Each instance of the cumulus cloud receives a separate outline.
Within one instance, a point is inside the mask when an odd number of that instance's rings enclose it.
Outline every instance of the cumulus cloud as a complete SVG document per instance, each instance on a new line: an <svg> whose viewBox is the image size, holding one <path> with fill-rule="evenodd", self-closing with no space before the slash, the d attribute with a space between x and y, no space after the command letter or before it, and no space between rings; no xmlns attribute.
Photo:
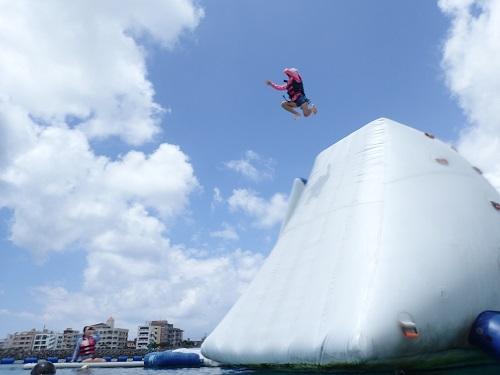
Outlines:
<svg viewBox="0 0 500 375"><path fill-rule="evenodd" d="M213 190L213 195L211 205L211 209L214 210L217 205L221 204L224 200L221 193L220 189L218 187L214 187Z"/></svg>
<svg viewBox="0 0 500 375"><path fill-rule="evenodd" d="M263 262L263 256L242 250L237 250L225 256L199 259L187 256L183 249L172 246L158 234L150 240L151 248L141 249L129 246L123 251L123 241L117 237L108 238L108 246L121 247L121 251L111 252L91 252L88 257L89 264L84 274L85 282L81 291L71 292L62 287L52 286L43 286L35 289L35 296L45 304L43 320L50 323L64 322L78 327L83 322L93 323L111 315L131 330L131 337L135 334L137 324L145 320L167 318L176 325L199 337L220 320L235 300L243 291ZM143 234L135 233L140 237L152 232L147 230ZM145 239L139 241L143 247Z"/></svg>
<svg viewBox="0 0 500 375"><path fill-rule="evenodd" d="M83 274L84 285L74 290L51 284L35 287L34 296L42 304L42 314L27 312L59 328L101 321L111 314L132 329L141 321L165 318L195 334L201 335L213 327L245 287L262 263L261 255L242 250L212 257L173 243L167 236L169 224L187 210L190 194L200 186L188 157L179 146L164 143L147 153L132 149L116 158L98 155L92 147L92 140L116 136L132 146L152 140L160 130L160 113L165 110L155 101L153 85L147 78L145 49L140 43L146 39L164 48L173 48L183 34L196 28L204 12L191 0L156 0L148 2L148 6L136 1L79 1L13 2L0 0L0 197L0 207L11 213L10 240L19 247L30 250L40 260L54 252L76 249L86 252L86 265L68 265Z"/></svg>
<svg viewBox="0 0 500 375"><path fill-rule="evenodd" d="M35 321L39 317L35 314L25 311L14 311L7 309L0 309L0 315L4 315L5 316L26 319Z"/></svg>
<svg viewBox="0 0 500 375"><path fill-rule="evenodd" d="M232 211L241 211L255 219L255 224L259 227L266 228L270 228L281 222L286 212L287 204L287 199L285 195L280 193L276 193L268 200L263 199L256 193L247 189L235 189L228 201L229 206Z"/></svg>
<svg viewBox="0 0 500 375"><path fill-rule="evenodd" d="M236 172L253 181L259 181L265 179L271 179L274 174L274 160L270 158L264 158L257 153L251 150L247 150L242 159L228 161L224 163L227 168Z"/></svg>
<svg viewBox="0 0 500 375"><path fill-rule="evenodd" d="M0 205L12 208L14 218L11 230L11 239L18 246L29 249L39 254L54 250L63 250L73 243L83 243L85 238L97 236L105 228L113 228L118 221L117 217L125 215L136 205L157 211L165 218L172 217L183 210L187 202L189 193L199 185L187 157L176 145L162 144L150 156L136 151L131 151L122 158L114 161L102 156L96 156L91 149L85 135L79 130L62 127L49 127L39 128L29 127L33 132L25 131L32 144L21 152L0 171Z"/></svg>
<svg viewBox="0 0 500 375"><path fill-rule="evenodd" d="M148 2L148 6L136 1L74 1L70 3L60 0L38 2L18 0L14 2L5 0L0 2L1 9L0 16L0 86L12 101L26 109L37 122L44 124L53 124L57 122L70 122L91 138L100 138L115 135L132 144L137 145L149 140L160 131L159 116L164 109L154 101L154 89L146 77L145 53L136 40L142 37L148 37L168 48L174 46L182 32L194 30L203 15L203 11L188 0L159 0Z"/></svg>
<svg viewBox="0 0 500 375"><path fill-rule="evenodd" d="M211 232L210 235L211 237L220 238L226 240L238 240L239 238L238 234L234 227L230 225L227 223L223 223L222 225L222 229L215 231Z"/></svg>
<svg viewBox="0 0 500 375"><path fill-rule="evenodd" d="M492 0L440 0L438 4L441 9L451 20L451 24L447 38L444 45L442 63L449 89L457 99L468 120L469 124L461 133L457 143L459 151L473 163L482 169L485 175L496 188L500 191L500 113L499 109L500 97L500 34L500 2Z"/></svg>

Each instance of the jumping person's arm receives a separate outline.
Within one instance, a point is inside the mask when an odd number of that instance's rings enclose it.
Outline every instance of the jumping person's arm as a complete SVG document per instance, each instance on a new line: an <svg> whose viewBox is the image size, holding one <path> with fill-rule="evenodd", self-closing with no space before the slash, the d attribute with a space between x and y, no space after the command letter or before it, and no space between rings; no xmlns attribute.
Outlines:
<svg viewBox="0 0 500 375"><path fill-rule="evenodd" d="M282 85L280 85L276 84L269 80L268 81L267 79L266 84L272 87L277 90L283 91L286 90L286 84Z"/></svg>
<svg viewBox="0 0 500 375"><path fill-rule="evenodd" d="M74 349L73 355L71 361L71 362L75 362L77 360L79 353L79 351L82 340L81 338L78 338L76 342L75 351Z"/></svg>

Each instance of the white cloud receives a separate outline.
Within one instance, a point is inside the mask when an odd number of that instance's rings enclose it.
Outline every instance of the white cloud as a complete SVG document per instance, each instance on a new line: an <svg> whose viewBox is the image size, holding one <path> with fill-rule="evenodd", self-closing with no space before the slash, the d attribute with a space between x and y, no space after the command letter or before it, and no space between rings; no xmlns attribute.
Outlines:
<svg viewBox="0 0 500 375"><path fill-rule="evenodd" d="M219 238L226 240L238 240L239 238L238 234L234 227L230 225L227 223L223 223L222 225L222 229L210 233L211 238L212 237Z"/></svg>
<svg viewBox="0 0 500 375"><path fill-rule="evenodd" d="M211 205L212 210L214 210L217 205L221 204L224 200L218 187L214 187L213 190L213 195Z"/></svg>
<svg viewBox="0 0 500 375"><path fill-rule="evenodd" d="M220 320L235 300L243 291L263 262L262 255L238 250L224 256L200 259L186 256L184 250L171 246L157 232L155 237L150 239L151 247L138 249L133 247L122 248L124 242L117 235L109 239L108 245L121 251L95 251L88 255L88 266L84 274L85 280L83 289L78 292L71 292L64 288L51 286L38 287L35 294L43 303L45 307L42 317L48 324L70 324L74 326L100 321L110 314L132 330L130 336L135 336L137 324L145 320L167 318L177 326L187 330L188 334L200 337ZM139 238L155 232L146 230L143 234L139 233L131 234ZM144 246L145 238L137 242Z"/></svg>
<svg viewBox="0 0 500 375"><path fill-rule="evenodd" d="M500 113L499 109L500 97L500 33L500 2L491 0L439 0L440 9L451 18L451 24L448 36L444 46L442 66L446 75L446 82L453 95L457 97L460 106L466 115L470 125L462 131L457 143L459 151L473 163L484 171L485 175L496 188L500 191Z"/></svg>
<svg viewBox="0 0 500 375"><path fill-rule="evenodd" d="M254 181L259 181L265 179L271 179L274 174L274 160L270 158L264 158L252 150L247 150L244 155L243 159L227 161L224 164L227 168L241 174L245 177Z"/></svg>
<svg viewBox="0 0 500 375"><path fill-rule="evenodd" d="M192 168L187 157L178 146L163 143L152 155L145 155L141 152L131 151L120 160L106 165L104 183L105 187L114 193L122 195L125 200L137 199L145 205L156 209L164 216L172 216L181 211L187 201L186 192L190 192L197 184Z"/></svg>
<svg viewBox="0 0 500 375"><path fill-rule="evenodd" d="M232 195L228 200L229 207L233 211L241 211L254 218L258 227L269 228L281 222L286 212L287 204L287 199L285 195L280 193L275 193L268 201L258 196L257 193L247 189L234 189Z"/></svg>
<svg viewBox="0 0 500 375"><path fill-rule="evenodd" d="M61 127L29 128L33 130L28 138L32 140L31 147L18 153L11 163L0 170L0 205L12 208L14 217L11 238L15 244L42 254L52 250L62 250L75 243L85 244L85 239L96 236L106 228L114 228L121 217L137 206L155 210L165 218L172 217L182 211L187 203L188 195L199 185L186 155L176 146L162 143L150 156L132 150L122 158L112 161L105 157L94 155L85 136L81 131Z"/></svg>
<svg viewBox="0 0 500 375"><path fill-rule="evenodd" d="M34 295L42 305L42 313L23 313L60 328L70 325L77 328L83 323L101 321L111 314L132 329L145 320L166 318L189 332L201 335L214 326L245 287L262 263L261 255L242 250L211 257L172 243L166 235L169 223L187 211L190 194L200 186L188 157L178 146L164 143L149 153L132 150L115 159L97 155L90 144L93 139L118 136L133 146L150 140L161 130L158 115L163 109L153 100L154 90L147 78L144 47L139 46L139 40L150 39L167 49L173 47L183 33L195 29L204 12L191 0L158 0L149 2L147 7L137 1L82 1L12 2L0 0L0 151L0 207L7 207L12 213L10 239L15 245L30 250L40 260L54 252L77 248L86 252L87 263L71 265L85 279L82 287L73 291L53 284L36 287Z"/></svg>
<svg viewBox="0 0 500 375"><path fill-rule="evenodd" d="M59 123L72 119L80 123L76 126L91 138L100 138L115 135L132 144L139 144L149 140L160 131L159 116L163 109L153 100L154 92L153 87L146 77L145 50L141 48L133 37L148 37L166 47L172 47L184 31L194 30L203 15L203 11L188 0L158 0L148 2L148 6L136 1L72 1L68 3L62 0L38 2L18 0L14 2L5 0L0 2L0 86L5 94L40 122L52 124Z"/></svg>
<svg viewBox="0 0 500 375"><path fill-rule="evenodd" d="M4 315L6 316L24 319L36 321L39 317L37 315L30 312L22 311L14 311L7 309L0 309L0 315Z"/></svg>

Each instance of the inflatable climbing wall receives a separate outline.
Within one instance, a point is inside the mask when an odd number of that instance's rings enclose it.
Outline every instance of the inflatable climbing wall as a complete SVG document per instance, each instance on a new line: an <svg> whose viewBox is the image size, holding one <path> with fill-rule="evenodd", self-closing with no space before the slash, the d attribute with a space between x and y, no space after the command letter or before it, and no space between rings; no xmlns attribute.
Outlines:
<svg viewBox="0 0 500 375"><path fill-rule="evenodd" d="M298 364L327 366L382 363L408 357L425 355L467 346L468 327L482 310L500 310L500 198L498 193L483 177L480 170L472 166L448 145L428 134L387 119L382 118L368 124L320 153L307 180L295 179L290 197L288 211L276 244L262 268L245 292L203 344L201 353L210 359L227 364Z"/></svg>

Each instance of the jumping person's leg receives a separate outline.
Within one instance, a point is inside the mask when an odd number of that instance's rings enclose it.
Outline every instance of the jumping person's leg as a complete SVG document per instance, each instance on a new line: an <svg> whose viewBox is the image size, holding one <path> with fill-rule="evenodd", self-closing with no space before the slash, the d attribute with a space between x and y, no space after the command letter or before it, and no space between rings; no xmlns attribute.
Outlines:
<svg viewBox="0 0 500 375"><path fill-rule="evenodd" d="M314 104L309 109L308 102L304 102L301 106L301 108L305 117L307 117L311 115L311 114L315 114L317 113L317 109Z"/></svg>
<svg viewBox="0 0 500 375"><path fill-rule="evenodd" d="M297 118L298 117L300 117L300 113L295 110L297 107L295 103L290 101L283 101L281 104L282 108L291 113Z"/></svg>

